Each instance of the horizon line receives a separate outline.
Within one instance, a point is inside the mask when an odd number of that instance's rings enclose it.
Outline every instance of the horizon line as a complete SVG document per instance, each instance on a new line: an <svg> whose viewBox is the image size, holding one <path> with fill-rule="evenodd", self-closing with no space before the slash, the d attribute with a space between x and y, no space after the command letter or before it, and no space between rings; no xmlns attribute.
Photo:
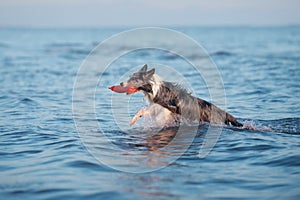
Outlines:
<svg viewBox="0 0 300 200"><path fill-rule="evenodd" d="M44 26L38 25L0 25L0 29L4 28L7 29L27 29L25 28L32 29L81 29L83 28L88 29L109 28L135 28L150 27L171 28L177 28L202 27L207 28L228 27L233 27L231 28L238 27L257 28L268 27L272 28L273 27L295 27L300 26L300 23L293 23L289 24L210 24L212 25L204 24L194 24L196 25L191 24L187 25L181 24L175 25L177 24L163 25L132 25L76 25L64 26L60 25L54 26L48 25Z"/></svg>

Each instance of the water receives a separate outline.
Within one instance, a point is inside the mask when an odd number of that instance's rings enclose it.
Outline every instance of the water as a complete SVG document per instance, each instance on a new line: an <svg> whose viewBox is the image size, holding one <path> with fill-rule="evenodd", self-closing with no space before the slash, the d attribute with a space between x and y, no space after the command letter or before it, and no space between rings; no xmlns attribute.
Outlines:
<svg viewBox="0 0 300 200"><path fill-rule="evenodd" d="M100 42L123 29L0 29L0 83L1 87L0 102L0 194L2 199L13 198L26 198L47 199L70 198L74 199L93 198L127 199L140 198L151 199L155 198L164 199L172 198L179 199L228 198L298 199L300 182L300 109L299 105L300 93L300 27L187 27L175 29L188 35L204 46L217 65L224 83L228 111L237 117L249 127L255 127L256 130L238 129L225 127L214 148L204 159L199 159L198 155L208 125L202 125L188 150L179 158L166 167L152 172L136 174L117 171L99 162L90 154L82 143L75 127L72 114L72 91L78 68L89 53ZM203 81L186 69L183 61L171 55L155 51L141 51L125 56L112 64L112 69L102 75L105 85L96 86L96 103L97 119L85 118L86 129L93 133L94 138L102 138L100 130L89 129L92 122L98 122L108 138L127 152L133 151L145 153L157 150L172 140L172 132L144 139L120 130L112 116L108 87L116 83L133 66L141 65L148 61L177 67L192 87L194 94L205 99L210 99ZM108 146L102 145L103 155L113 159L116 167L131 167L129 163L123 163L118 158L116 152ZM135 107L130 109L131 114L145 104L141 95L137 94L132 97ZM186 138L182 138L168 154L176 153ZM164 157L153 157L154 165L167 162ZM103 90L107 95L100 95ZM192 53L191 49L185 50ZM118 70L113 69L118 66Z"/></svg>

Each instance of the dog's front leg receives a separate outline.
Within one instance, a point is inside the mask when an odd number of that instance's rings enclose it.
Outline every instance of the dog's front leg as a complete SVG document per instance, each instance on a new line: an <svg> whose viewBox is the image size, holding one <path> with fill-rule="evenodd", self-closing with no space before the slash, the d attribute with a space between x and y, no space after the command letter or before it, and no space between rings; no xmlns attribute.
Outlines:
<svg viewBox="0 0 300 200"><path fill-rule="evenodd" d="M134 125L139 117L141 117L146 114L149 114L149 110L146 108L142 108L144 109L140 109L131 120L130 122L130 126Z"/></svg>

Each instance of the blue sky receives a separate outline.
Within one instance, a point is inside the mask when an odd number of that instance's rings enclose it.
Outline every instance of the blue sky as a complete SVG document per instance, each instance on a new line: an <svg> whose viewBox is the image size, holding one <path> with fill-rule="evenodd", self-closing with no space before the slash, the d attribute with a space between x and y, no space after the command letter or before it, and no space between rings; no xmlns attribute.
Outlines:
<svg viewBox="0 0 300 200"><path fill-rule="evenodd" d="M149 26L202 25L206 26L223 25L291 25L300 24L300 0L177 0L105 0L9 0L0 0L0 26L45 27L83 27L116 26Z"/></svg>

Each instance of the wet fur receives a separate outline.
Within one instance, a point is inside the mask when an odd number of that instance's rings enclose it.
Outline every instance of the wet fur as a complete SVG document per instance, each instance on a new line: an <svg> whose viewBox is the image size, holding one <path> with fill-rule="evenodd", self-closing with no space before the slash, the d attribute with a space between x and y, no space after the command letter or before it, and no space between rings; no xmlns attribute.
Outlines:
<svg viewBox="0 0 300 200"><path fill-rule="evenodd" d="M206 122L217 124L230 124L237 127L244 126L238 122L236 118L211 103L199 98L193 96L183 88L175 84L166 81L162 81L160 77L154 73L156 69L147 70L147 64L141 70L133 74L131 78L127 81L120 84L123 86L132 86L136 87L144 93L150 104L150 107L154 105L159 108L162 107L160 111L156 108L156 114L163 111L166 119L173 120L177 123L179 117L189 121L193 121ZM166 109L170 112L167 112L163 109ZM157 119L160 121L163 119ZM157 106L157 104L161 106Z"/></svg>

